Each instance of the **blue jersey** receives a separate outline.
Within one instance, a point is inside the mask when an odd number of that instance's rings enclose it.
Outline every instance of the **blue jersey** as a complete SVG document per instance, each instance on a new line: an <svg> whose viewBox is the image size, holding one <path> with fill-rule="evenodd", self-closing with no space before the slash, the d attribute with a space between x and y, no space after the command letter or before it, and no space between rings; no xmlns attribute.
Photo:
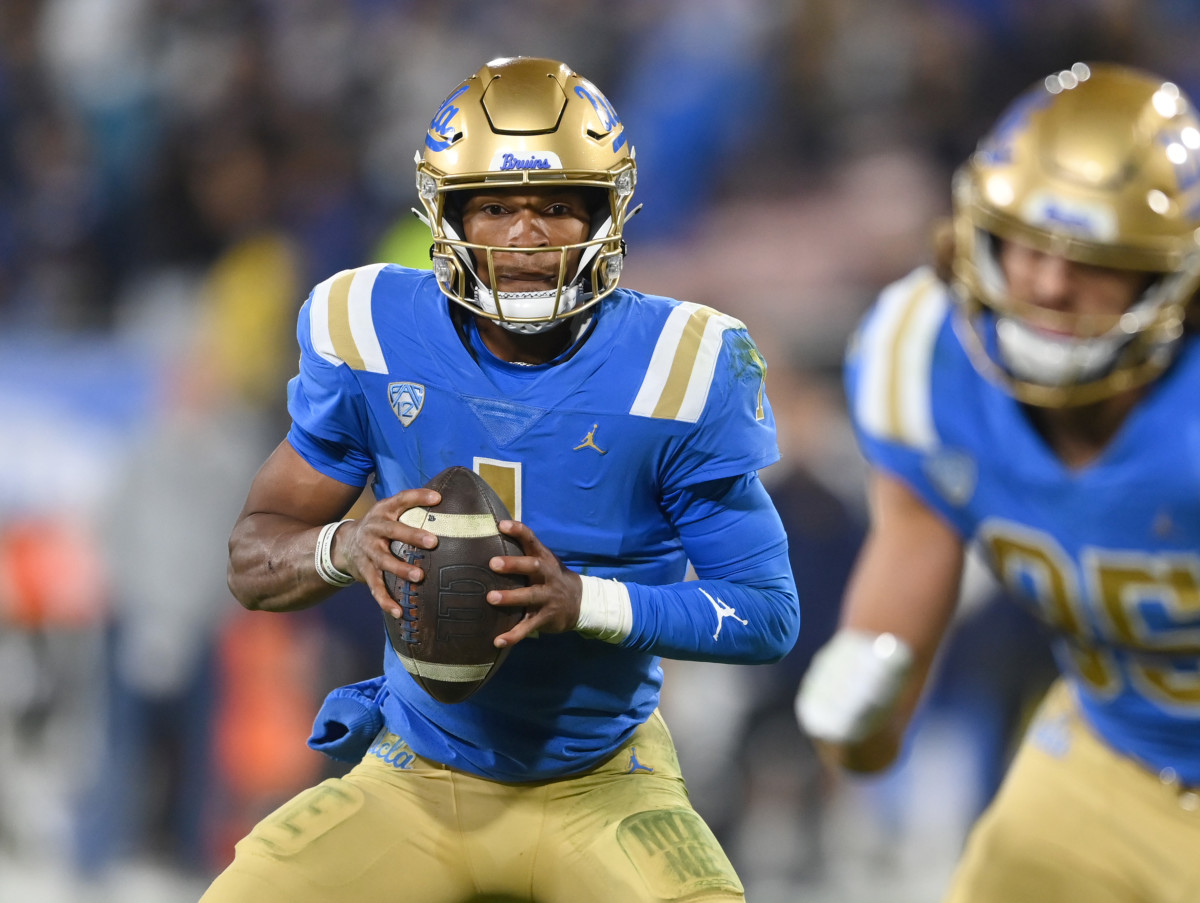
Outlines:
<svg viewBox="0 0 1200 903"><path fill-rule="evenodd" d="M1156 770L1172 768L1185 783L1200 784L1200 405L1200 347L1188 339L1174 365L1152 386L1096 462L1071 470L1050 450L1015 399L977 373L958 338L955 309L944 285L924 267L887 289L857 331L848 359L847 378L853 416L863 451L873 465L900 478L968 540L975 540L996 576L1016 596L1028 600L1055 635L1055 654L1093 728L1114 748Z"/></svg>
<svg viewBox="0 0 1200 903"><path fill-rule="evenodd" d="M786 561L786 539L773 509L759 510L753 527L758 543L700 543L692 549L681 535L679 507L692 486L749 477L778 458L773 417L763 391L764 363L741 323L706 307L619 290L597 306L587 339L550 365L527 366L499 361L483 348L469 318L456 324L431 273L380 265L340 273L316 288L299 315L300 372L289 385L290 443L318 471L356 487L372 480L379 499L423 484L449 465L471 466L569 567L583 574L622 580L629 588L636 630L618 646L566 632L519 642L492 681L463 704L441 705L419 689L387 645L382 710L388 727L426 758L499 780L534 780L584 770L618 747L656 707L661 677L658 654L737 661L769 660L784 654L794 640L799 613ZM761 576L763 561L774 567L766 597L740 595L739 575ZM682 584L690 558L702 580Z"/></svg>

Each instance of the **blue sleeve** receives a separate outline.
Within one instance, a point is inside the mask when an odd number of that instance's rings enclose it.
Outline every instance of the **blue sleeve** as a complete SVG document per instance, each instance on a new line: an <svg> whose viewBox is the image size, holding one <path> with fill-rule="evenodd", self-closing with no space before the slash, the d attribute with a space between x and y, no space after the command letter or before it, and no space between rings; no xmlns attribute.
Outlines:
<svg viewBox="0 0 1200 903"><path fill-rule="evenodd" d="M666 501L698 580L662 586L627 584L633 609L633 631L622 644L668 658L746 664L767 663L779 660L794 646L801 622L799 601L787 553L787 537L777 512L755 472L741 476L701 484L674 492Z"/></svg>
<svg viewBox="0 0 1200 903"><path fill-rule="evenodd" d="M293 421L286 438L288 442L302 458L323 474L351 486L364 487L374 467L371 459L349 447L321 439L309 433Z"/></svg>
<svg viewBox="0 0 1200 903"><path fill-rule="evenodd" d="M336 689L329 693L315 719L311 735L307 742L309 747L339 761L355 763L362 759L374 739L383 726L382 706L388 692L385 677L382 676Z"/></svg>
<svg viewBox="0 0 1200 903"><path fill-rule="evenodd" d="M288 410L293 422L287 438L290 444L313 468L348 485L364 486L375 467L367 446L367 418L365 402L358 382L349 366L342 362L325 358L313 346L309 316L312 302L311 296L300 311L297 330L297 338L301 353L298 374L288 382Z"/></svg>

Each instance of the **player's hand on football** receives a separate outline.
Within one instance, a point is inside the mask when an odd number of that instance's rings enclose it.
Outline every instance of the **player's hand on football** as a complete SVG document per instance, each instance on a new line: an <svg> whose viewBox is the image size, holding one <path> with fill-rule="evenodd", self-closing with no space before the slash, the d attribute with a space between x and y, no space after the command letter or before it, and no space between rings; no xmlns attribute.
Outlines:
<svg viewBox="0 0 1200 903"><path fill-rule="evenodd" d="M496 637L495 645L500 647L513 645L535 632L558 633L572 630L578 621L582 591L582 583L578 574L566 568L554 553L544 546L529 527L519 521L503 520L498 525L501 532L517 540L526 554L519 556L498 556L491 559L490 566L496 573L525 575L529 581L528 586L505 590L493 590L487 594L487 601L493 605L525 607L525 615L513 629Z"/></svg>
<svg viewBox="0 0 1200 903"><path fill-rule="evenodd" d="M401 609L389 593L384 582L383 572L390 572L403 581L419 582L425 575L420 567L392 554L391 542L398 541L420 549L433 549L438 541L436 534L400 523L399 518L407 510L418 507L430 507L441 502L441 495L433 490L418 488L403 491L375 503L364 516L340 528L336 534L333 552L335 564L365 583L379 606L393 617L401 617Z"/></svg>

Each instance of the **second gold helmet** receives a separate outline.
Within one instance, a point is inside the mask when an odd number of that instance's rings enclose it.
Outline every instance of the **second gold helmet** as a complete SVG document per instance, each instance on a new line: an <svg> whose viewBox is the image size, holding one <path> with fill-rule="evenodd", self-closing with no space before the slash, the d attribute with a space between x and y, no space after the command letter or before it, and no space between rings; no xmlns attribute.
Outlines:
<svg viewBox="0 0 1200 903"><path fill-rule="evenodd" d="M1169 363L1182 333L1185 310L1200 283L1200 127L1192 101L1173 83L1141 71L1113 65L1081 63L1045 79L1014 102L954 178L955 249L954 279L969 322L968 341L978 365L1023 401L1044 406L1074 405L1097 400L1154 379ZM1145 272L1149 289L1123 316L1106 318L1058 315L1057 322L1038 324L1047 314L1017 302L1008 295L995 253L997 241L1013 241L1081 264Z"/></svg>

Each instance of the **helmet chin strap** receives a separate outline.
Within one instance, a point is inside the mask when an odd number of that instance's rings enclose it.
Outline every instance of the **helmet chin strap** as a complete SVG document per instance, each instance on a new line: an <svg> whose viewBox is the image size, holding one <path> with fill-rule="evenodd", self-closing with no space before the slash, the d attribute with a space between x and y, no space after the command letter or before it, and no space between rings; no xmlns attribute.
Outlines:
<svg viewBox="0 0 1200 903"><path fill-rule="evenodd" d="M1003 362L1013 375L1028 382L1051 387L1063 387L1100 378L1111 370L1126 347L1153 322L1158 311L1166 301L1166 293L1157 285L1152 287L1126 313L1119 324L1104 334L1092 337L1058 336L1040 332L1016 317L1000 315L995 322L998 348ZM1168 349L1174 342L1155 344L1161 350Z"/></svg>

